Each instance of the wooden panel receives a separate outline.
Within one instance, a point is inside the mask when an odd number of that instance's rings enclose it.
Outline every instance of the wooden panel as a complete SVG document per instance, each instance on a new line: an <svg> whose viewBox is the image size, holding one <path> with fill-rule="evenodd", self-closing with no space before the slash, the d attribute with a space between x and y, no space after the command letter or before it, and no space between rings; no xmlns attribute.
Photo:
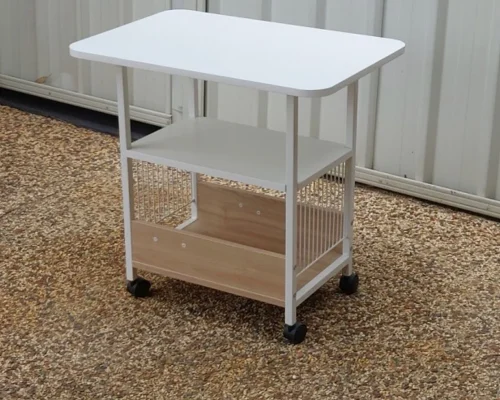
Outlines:
<svg viewBox="0 0 500 400"><path fill-rule="evenodd" d="M132 221L132 250L134 265L138 268L171 277L221 290L277 305L283 305L284 283L284 257L280 255L188 232L181 231L166 227L157 226L144 222Z"/></svg>
<svg viewBox="0 0 500 400"><path fill-rule="evenodd" d="M283 200L238 189L199 182L198 187L198 220L186 228L187 230L229 241L278 253L284 254L285 248L285 209Z"/></svg>
<svg viewBox="0 0 500 400"><path fill-rule="evenodd" d="M134 267L139 269L246 297L283 307L285 280L283 255L244 246L190 232L176 230L171 228L138 221L132 221L132 250ZM314 265L298 274L297 281L297 290L299 290L339 256L342 248L339 246L325 255Z"/></svg>
<svg viewBox="0 0 500 400"><path fill-rule="evenodd" d="M285 254L285 203L283 199L275 198L265 195L229 187L199 182L198 187L198 220L184 229L189 231L281 254ZM323 232L311 224L303 224L307 237L325 243L326 223L323 227ZM332 211L323 213L325 221ZM303 235L299 222L298 237ZM343 220L338 216L337 221L341 225Z"/></svg>

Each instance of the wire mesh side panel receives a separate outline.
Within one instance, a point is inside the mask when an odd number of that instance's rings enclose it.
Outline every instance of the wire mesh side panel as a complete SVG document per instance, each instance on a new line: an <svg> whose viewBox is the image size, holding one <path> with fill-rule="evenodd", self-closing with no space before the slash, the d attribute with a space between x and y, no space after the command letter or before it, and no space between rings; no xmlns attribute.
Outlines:
<svg viewBox="0 0 500 400"><path fill-rule="evenodd" d="M148 162L136 160L133 161L134 199L134 219L157 224L172 226L176 226L191 218L192 189L191 182L191 174L185 171Z"/></svg>
<svg viewBox="0 0 500 400"><path fill-rule="evenodd" d="M297 272L306 269L317 261L324 255L341 243L344 237L343 228L343 215L346 192L345 179L345 163L341 163L327 173L300 189L297 193ZM147 222L175 227L191 218L192 191L191 176L190 172L143 161L133 160L134 198L134 219ZM271 190L228 180L199 175L199 181L214 183L247 191L284 199L286 193L279 191Z"/></svg>
<svg viewBox="0 0 500 400"><path fill-rule="evenodd" d="M343 231L343 214L346 191L345 178L345 163L341 163L324 175L298 191L298 214L297 253L297 272L304 270L313 264L324 255L342 242L344 236Z"/></svg>

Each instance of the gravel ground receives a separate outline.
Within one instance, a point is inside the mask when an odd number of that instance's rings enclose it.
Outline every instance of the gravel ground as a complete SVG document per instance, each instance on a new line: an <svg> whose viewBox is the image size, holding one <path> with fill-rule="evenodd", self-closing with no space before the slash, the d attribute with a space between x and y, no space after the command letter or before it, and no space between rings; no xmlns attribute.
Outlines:
<svg viewBox="0 0 500 400"><path fill-rule="evenodd" d="M363 186L356 187L355 266L361 277L360 292L350 298L340 294L334 279L299 308L299 319L308 323L309 334L302 346L290 346L281 339L283 311L276 307L154 275L143 275L153 282L153 297L135 300L124 290L121 196L117 139L54 120L0 106L0 399L423 399L500 399L500 224L495 221Z"/></svg>

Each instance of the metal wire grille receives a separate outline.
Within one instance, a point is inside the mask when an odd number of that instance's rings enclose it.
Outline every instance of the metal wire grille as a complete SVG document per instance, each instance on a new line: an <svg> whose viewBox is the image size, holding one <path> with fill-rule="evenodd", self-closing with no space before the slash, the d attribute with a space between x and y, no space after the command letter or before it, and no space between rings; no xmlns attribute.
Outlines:
<svg viewBox="0 0 500 400"><path fill-rule="evenodd" d="M191 217L191 206L192 201L191 186L191 174L185 171L139 160L133 160L133 167L134 191L134 219L164 225L178 225Z"/></svg>
<svg viewBox="0 0 500 400"><path fill-rule="evenodd" d="M343 237L343 219L344 201L346 189L345 182L345 163L341 163L326 174L298 191L298 211L297 270L303 270L313 264L342 241Z"/></svg>
<svg viewBox="0 0 500 400"><path fill-rule="evenodd" d="M342 241L344 237L343 230L343 215L346 190L345 179L345 163L341 163L326 174L310 183L297 192L297 271L304 270L313 264ZM142 161L134 160L133 165L134 191L134 219L157 224L175 226L179 225L191 218L192 190L190 172ZM238 188L275 197L285 198L285 193L280 191L264 189L259 187L232 181L219 179L201 175L200 180Z"/></svg>

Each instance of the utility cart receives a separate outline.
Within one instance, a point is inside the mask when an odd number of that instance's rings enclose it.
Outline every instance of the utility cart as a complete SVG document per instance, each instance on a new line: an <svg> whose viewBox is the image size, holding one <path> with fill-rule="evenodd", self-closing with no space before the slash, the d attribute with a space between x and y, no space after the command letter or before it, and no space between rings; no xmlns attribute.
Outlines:
<svg viewBox="0 0 500 400"><path fill-rule="evenodd" d="M348 294L356 292L359 282L352 263L353 212L358 80L404 52L404 44L396 40L183 10L162 12L72 44L69 49L73 57L116 65L123 196L127 288L135 296L149 295L150 283L136 274L138 269L206 286L283 307L285 311L284 335L291 343L300 343L306 336L306 326L296 320L296 308L331 278L341 273L339 289ZM131 142L127 68L136 68L184 76L189 98L185 118L137 141ZM198 80L207 80L284 94L286 98L286 133L202 117L199 111ZM345 144L298 135L298 97L322 97L336 92L347 86L347 126Z"/></svg>

